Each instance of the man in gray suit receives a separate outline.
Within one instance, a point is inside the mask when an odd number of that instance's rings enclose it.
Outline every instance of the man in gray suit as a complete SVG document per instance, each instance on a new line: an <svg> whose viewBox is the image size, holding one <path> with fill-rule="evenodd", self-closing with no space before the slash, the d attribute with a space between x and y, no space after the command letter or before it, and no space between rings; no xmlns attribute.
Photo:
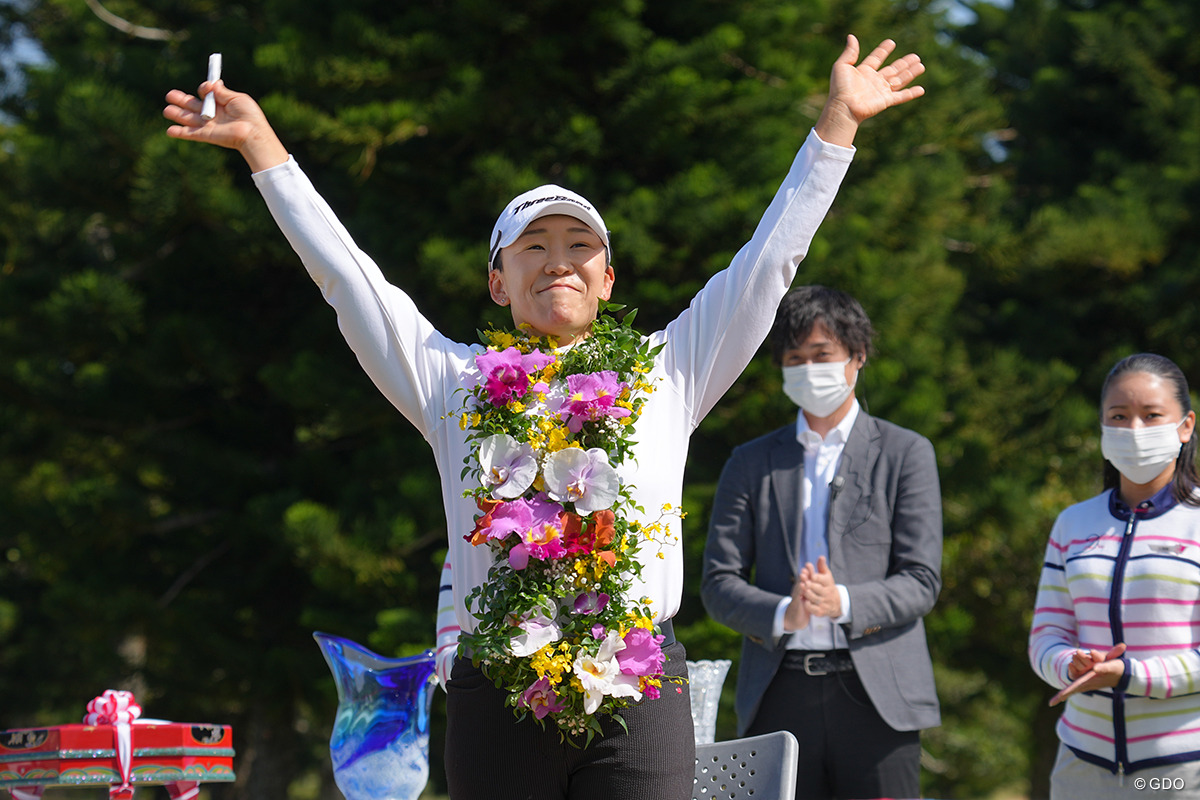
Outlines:
<svg viewBox="0 0 1200 800"><path fill-rule="evenodd" d="M800 408L796 422L736 448L723 470L714 504L705 555L702 599L711 617L744 635L736 698L739 736L789 729L801 743L796 798L919 798L920 729L940 725L940 713L922 619L932 608L941 586L942 517L938 475L932 444L919 434L866 414L854 395L858 372L865 365L874 331L860 304L844 292L811 285L789 293L781 304L771 338L774 359L783 367L785 392Z"/></svg>

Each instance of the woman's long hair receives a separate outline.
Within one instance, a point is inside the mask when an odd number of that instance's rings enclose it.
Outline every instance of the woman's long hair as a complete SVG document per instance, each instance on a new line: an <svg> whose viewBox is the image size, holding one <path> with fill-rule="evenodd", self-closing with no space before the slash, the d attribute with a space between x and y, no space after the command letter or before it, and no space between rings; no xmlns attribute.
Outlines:
<svg viewBox="0 0 1200 800"><path fill-rule="evenodd" d="M1115 364L1108 374L1103 384L1100 397L1101 407L1101 420L1103 425L1103 402L1109 388L1114 380L1128 373L1145 373L1157 376L1173 385L1176 399L1179 403L1185 417L1192 408L1187 380L1182 371L1172 360L1156 354L1140 353L1125 358ZM1200 484L1200 478L1196 465L1197 437L1195 429L1191 438L1183 444L1176 460L1172 486L1172 493L1177 502L1200 508L1200 493L1196 492ZM1119 487L1120 473L1109 461L1104 460L1104 489L1114 489Z"/></svg>

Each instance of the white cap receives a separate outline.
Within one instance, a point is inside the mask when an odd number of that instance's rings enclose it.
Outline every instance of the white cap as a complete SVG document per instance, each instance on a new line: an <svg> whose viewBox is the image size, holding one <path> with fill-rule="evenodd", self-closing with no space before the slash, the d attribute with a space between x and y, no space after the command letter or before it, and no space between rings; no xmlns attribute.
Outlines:
<svg viewBox="0 0 1200 800"><path fill-rule="evenodd" d="M489 269L499 250L512 244L534 220L544 216L559 214L572 216L586 223L601 239L607 249L609 245L609 233L601 216L591 203L576 193L553 184L546 184L515 197L500 215L492 231L489 258Z"/></svg>

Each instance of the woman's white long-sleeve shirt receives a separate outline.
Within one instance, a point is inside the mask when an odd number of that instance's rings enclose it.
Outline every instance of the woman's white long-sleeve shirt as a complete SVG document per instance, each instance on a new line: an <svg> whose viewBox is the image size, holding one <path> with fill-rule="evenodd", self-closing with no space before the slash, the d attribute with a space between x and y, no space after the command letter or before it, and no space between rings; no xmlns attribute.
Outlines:
<svg viewBox="0 0 1200 800"><path fill-rule="evenodd" d="M679 507L689 436L742 371L770 330L776 310L832 201L855 151L826 143L811 132L752 237L727 268L713 276L681 314L664 329L648 336L653 346L663 345L650 376L655 386L637 423L638 441L633 454L618 471L651 522L666 503ZM439 470L454 573L455 614L464 630L475 630L464 601L474 587L483 583L493 558L487 547L473 547L462 538L473 529L476 506L462 495L466 487L460 474L470 450L452 412L462 407L461 377L482 347L453 342L438 332L402 290L387 281L377 264L358 247L293 159L253 176L276 221L337 316L341 332L376 386L417 429L431 446ZM679 608L683 582L682 550L677 523L671 527L676 538L661 545L661 559L650 545L639 550L645 567L632 595L650 597L658 619L670 619Z"/></svg>

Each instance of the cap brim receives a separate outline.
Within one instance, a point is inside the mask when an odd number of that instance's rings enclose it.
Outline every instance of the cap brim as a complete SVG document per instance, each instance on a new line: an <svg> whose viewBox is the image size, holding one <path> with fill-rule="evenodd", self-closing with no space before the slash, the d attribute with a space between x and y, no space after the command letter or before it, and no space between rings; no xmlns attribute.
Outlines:
<svg viewBox="0 0 1200 800"><path fill-rule="evenodd" d="M506 231L503 237L493 245L490 257L493 258L498 250L511 245L523 234L534 221L543 217L553 215L567 215L579 220L600 237L607 248L609 241L608 232L596 216L590 215L577 204L572 202L554 202L543 205L519 227L515 227L510 231Z"/></svg>

